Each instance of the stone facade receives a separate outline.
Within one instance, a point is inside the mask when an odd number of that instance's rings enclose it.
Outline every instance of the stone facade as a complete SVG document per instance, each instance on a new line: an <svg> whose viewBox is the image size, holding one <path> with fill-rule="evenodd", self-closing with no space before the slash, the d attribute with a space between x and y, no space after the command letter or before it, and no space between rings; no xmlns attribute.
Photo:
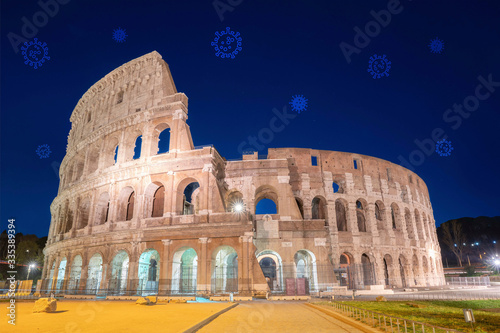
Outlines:
<svg viewBox="0 0 500 333"><path fill-rule="evenodd" d="M213 146L195 147L188 124L188 98L177 91L168 66L157 52L152 52L119 67L92 86L82 97L73 111L66 155L61 165L59 191L51 206L52 217L45 254L44 272L45 288L59 291L92 293L104 290L126 293L149 291L162 294L185 293L214 294L231 292L254 294L271 290L275 292L315 293L340 285L368 289L370 285L406 287L444 284L444 277L434 219L426 185L415 173L387 161L359 154L294 148L269 149L267 159L259 159L257 153L245 154L240 161L226 161ZM276 214L255 214L257 204L264 199L272 200L276 207ZM159 147L168 139L168 151Z"/></svg>

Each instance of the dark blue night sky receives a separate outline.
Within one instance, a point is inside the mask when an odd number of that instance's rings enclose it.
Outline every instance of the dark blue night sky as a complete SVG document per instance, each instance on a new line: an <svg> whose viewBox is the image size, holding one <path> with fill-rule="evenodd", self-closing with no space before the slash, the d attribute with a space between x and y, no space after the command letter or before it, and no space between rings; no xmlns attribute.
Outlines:
<svg viewBox="0 0 500 333"><path fill-rule="evenodd" d="M8 218L16 218L17 232L47 235L50 222L50 204L57 194L59 180L51 165L64 158L72 110L86 90L112 70L133 59L156 49L169 65L178 91L189 97L189 123L195 145L213 144L226 159L239 158L238 145L270 124L274 108L281 110L285 107L297 116L261 150L261 154L274 147L298 147L353 152L378 157L399 164L412 156L414 170L428 185L437 225L452 218L500 215L500 61L500 3L496 1L400 1L318 1L220 0L219 4L233 3L221 20L211 1L106 1L61 0L56 13L43 22L40 5L34 0L2 0L1 5L1 230L5 229ZM41 26L28 40L35 38L47 44L50 58L38 69L25 65L21 49L16 53L10 39L14 34L22 37L23 19L33 24L33 14ZM216 32L227 28L240 32L243 48L233 60L217 57L211 44ZM414 152L418 147L414 142L429 139L436 128L441 128L454 148L450 156ZM377 25L371 24L370 41L360 38L355 45L355 26L365 32L365 25L375 19L369 12L387 10L388 6L393 13L388 24L376 31ZM385 54L392 64L387 76L375 80L367 70L370 56ZM303 95L308 101L307 110L300 113L292 111L289 103L293 95ZM442 53L432 53L429 42L436 37L445 42ZM52 154L41 160L35 151L41 144L49 144ZM339 46L343 42L357 48L351 55L349 64ZM113 30L123 28L128 36L122 44L113 40ZM453 111L454 104L463 104L465 100L474 111ZM480 101L474 97L481 80L490 81L487 87L479 88Z"/></svg>

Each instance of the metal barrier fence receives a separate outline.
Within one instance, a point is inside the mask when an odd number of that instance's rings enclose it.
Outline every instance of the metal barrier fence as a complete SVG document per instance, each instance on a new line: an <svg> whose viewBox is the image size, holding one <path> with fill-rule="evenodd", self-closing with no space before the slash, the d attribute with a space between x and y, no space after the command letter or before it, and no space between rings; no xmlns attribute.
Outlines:
<svg viewBox="0 0 500 333"><path fill-rule="evenodd" d="M431 300L453 301L462 300L491 300L500 299L500 291L493 291L489 289L485 289L480 291L469 291L449 290L445 290L433 292L426 291L422 292L389 294L383 295L387 300L398 301L416 301L420 300L424 301ZM334 295L334 299L343 300L374 301L378 295L362 295L340 294L338 295Z"/></svg>
<svg viewBox="0 0 500 333"><path fill-rule="evenodd" d="M386 332L425 333L425 332L442 333L456 332L463 333L465 332L453 329L436 326L422 322L414 321L403 318L388 315L381 313L363 309L345 304L333 302L333 307L335 310L355 319Z"/></svg>
<svg viewBox="0 0 500 333"><path fill-rule="evenodd" d="M490 286L490 277L486 276L486 277L445 277L447 284L454 285L466 286L470 287L477 286Z"/></svg>

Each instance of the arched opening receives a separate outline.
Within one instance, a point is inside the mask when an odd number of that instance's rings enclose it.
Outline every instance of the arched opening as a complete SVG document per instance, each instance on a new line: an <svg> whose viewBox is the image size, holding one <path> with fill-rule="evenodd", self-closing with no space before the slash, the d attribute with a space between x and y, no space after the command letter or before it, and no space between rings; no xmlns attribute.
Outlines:
<svg viewBox="0 0 500 333"><path fill-rule="evenodd" d="M76 292L79 286L81 276L82 266L82 258L80 255L76 255L73 259L69 278L68 289L69 293Z"/></svg>
<svg viewBox="0 0 500 333"><path fill-rule="evenodd" d="M419 239L422 240L424 239L423 229L420 220L420 216L418 210L415 209L415 213L414 211L415 217L415 222L418 234Z"/></svg>
<svg viewBox="0 0 500 333"><path fill-rule="evenodd" d="M99 196L99 199L97 203L96 216L95 225L101 225L107 222L108 220L109 215L110 199L109 195L106 191Z"/></svg>
<svg viewBox="0 0 500 333"><path fill-rule="evenodd" d="M400 230L399 225L399 208L394 202L391 206L391 214L392 224L392 228L396 230Z"/></svg>
<svg viewBox="0 0 500 333"><path fill-rule="evenodd" d="M81 178L83 174L84 166L83 158L77 158L79 159L75 162L74 167L73 182L79 181Z"/></svg>
<svg viewBox="0 0 500 333"><path fill-rule="evenodd" d="M138 276L139 282L137 291L139 295L147 296L148 295L157 294L158 292L159 273L160 267L160 258L159 253L153 249L149 249L144 251L141 255L139 259L138 268Z"/></svg>
<svg viewBox="0 0 500 333"><path fill-rule="evenodd" d="M351 255L347 253L343 253L340 255L339 266L339 273L337 276L340 286L348 286L349 290L354 288L354 275L351 268L351 265L353 265L353 259Z"/></svg>
<svg viewBox="0 0 500 333"><path fill-rule="evenodd" d="M363 203L359 200L357 201L356 202L356 209L357 223L359 232L365 232L367 231L366 226L365 209Z"/></svg>
<svg viewBox="0 0 500 333"><path fill-rule="evenodd" d="M103 262L102 257L98 252L91 257L88 266L87 282L86 284L87 294L97 294L99 290L102 277L102 264Z"/></svg>
<svg viewBox="0 0 500 333"><path fill-rule="evenodd" d="M337 199L335 203L336 215L336 219L338 231L348 231L347 224L347 213L345 204L339 199Z"/></svg>
<svg viewBox="0 0 500 333"><path fill-rule="evenodd" d="M61 290L64 282L66 266L67 264L67 259L64 257L59 264L57 277L56 288L56 292Z"/></svg>
<svg viewBox="0 0 500 333"><path fill-rule="evenodd" d="M304 218L304 216L303 203L301 199L296 197L295 200L301 216L302 218L303 220Z"/></svg>
<svg viewBox="0 0 500 333"><path fill-rule="evenodd" d="M320 197L315 197L312 201L312 219L326 219L326 201L324 198Z"/></svg>
<svg viewBox="0 0 500 333"><path fill-rule="evenodd" d="M384 205L381 201L377 201L375 204L375 216L377 224L377 229L380 230L384 230L386 229L385 216L385 209Z"/></svg>
<svg viewBox="0 0 500 333"><path fill-rule="evenodd" d="M414 239L415 237L413 226L411 218L411 214L408 208L406 208L405 211L405 217L406 227L409 239Z"/></svg>
<svg viewBox="0 0 500 333"><path fill-rule="evenodd" d="M172 267L172 284L171 289L172 293L195 294L197 289L197 280L198 258L196 251L192 248L186 247L182 247L174 253Z"/></svg>
<svg viewBox="0 0 500 333"><path fill-rule="evenodd" d="M257 203L256 208L255 214L261 214L259 215L266 214L277 214L277 208L276 204L273 200L264 198L265 199L262 199Z"/></svg>
<svg viewBox="0 0 500 333"><path fill-rule="evenodd" d="M183 192L183 215L191 215L197 213L199 208L198 207L198 200L199 188L200 186L198 182L192 182L186 186Z"/></svg>
<svg viewBox="0 0 500 333"><path fill-rule="evenodd" d="M342 193L341 190L340 186L335 182L332 183L333 192L336 193Z"/></svg>
<svg viewBox="0 0 500 333"><path fill-rule="evenodd" d="M87 227L89 221L90 205L90 199L86 198L81 202L78 213L78 225L77 229L82 229L86 227Z"/></svg>
<svg viewBox="0 0 500 333"><path fill-rule="evenodd" d="M146 213L145 216L146 218L153 217L163 217L164 212L165 194L165 188L161 182L155 182L148 185L145 191L144 197L145 199L145 209Z"/></svg>
<svg viewBox="0 0 500 333"><path fill-rule="evenodd" d="M153 139L152 141L155 148L152 149L156 149L152 152L153 156L155 154L160 154L167 153L169 152L170 138L170 126L164 123L157 126L156 127L153 132Z"/></svg>
<svg viewBox="0 0 500 333"><path fill-rule="evenodd" d="M117 138L115 137L107 137L105 140L106 144L105 145L105 149L103 155L103 167L105 168L113 166L116 163L118 154L118 148L119 142Z"/></svg>
<svg viewBox="0 0 500 333"><path fill-rule="evenodd" d="M427 259L424 255L422 258L422 263L424 275L427 280L428 277L428 264Z"/></svg>
<svg viewBox="0 0 500 333"><path fill-rule="evenodd" d="M135 142L134 151L133 160L138 159L141 157L142 143L142 135L140 135L136 138Z"/></svg>
<svg viewBox="0 0 500 333"><path fill-rule="evenodd" d="M430 233L428 229L427 218L426 220L426 216L423 212L422 217L422 223L424 231L425 236L428 241L430 237Z"/></svg>
<svg viewBox="0 0 500 333"><path fill-rule="evenodd" d="M117 221L127 221L132 219L134 215L135 193L134 189L130 185L121 190L119 197L118 204Z"/></svg>
<svg viewBox="0 0 500 333"><path fill-rule="evenodd" d="M112 261L111 266L111 279L109 282L109 291L116 295L120 295L124 294L127 288L127 282L129 263L129 257L126 251L122 250L115 255Z"/></svg>
<svg viewBox="0 0 500 333"><path fill-rule="evenodd" d="M412 269L414 281L415 286L418 285L417 279L419 276L419 265L418 258L414 253L412 260Z"/></svg>
<svg viewBox="0 0 500 333"><path fill-rule="evenodd" d="M294 256L294 260L296 269L296 291L297 295L307 295L311 291L318 291L318 281L317 274L316 259L314 255L311 251L303 249L296 252Z"/></svg>
<svg viewBox="0 0 500 333"><path fill-rule="evenodd" d="M239 213L241 213L245 211L245 205L243 200L243 196L241 192L235 190L231 191L230 191L226 198L225 204L226 206L226 212Z"/></svg>
<svg viewBox="0 0 500 333"><path fill-rule="evenodd" d="M99 150L96 146L96 148L92 149L89 155L88 160L88 174L92 174L94 172L98 169L99 155Z"/></svg>
<svg viewBox="0 0 500 333"><path fill-rule="evenodd" d="M282 260L280 256L277 252L270 250L264 250L256 256L264 276L271 292L282 292L284 288L284 280L283 265Z"/></svg>
<svg viewBox="0 0 500 333"><path fill-rule="evenodd" d="M114 150L113 161L114 159L114 164L116 164L118 159L119 145L116 145L115 149Z"/></svg>
<svg viewBox="0 0 500 333"><path fill-rule="evenodd" d="M238 259L237 252L231 246L221 246L214 250L212 257L212 293L221 293L238 292Z"/></svg>
<svg viewBox="0 0 500 333"><path fill-rule="evenodd" d="M375 284L375 277L373 263L371 263L370 259L367 254L363 254L361 257L361 262L362 278L363 284L364 286L371 285Z"/></svg>
<svg viewBox="0 0 500 333"><path fill-rule="evenodd" d="M406 260L403 255L400 255L399 260L399 264L401 280L401 284L403 288L406 288L408 286L406 276L405 268L406 264Z"/></svg>
<svg viewBox="0 0 500 333"><path fill-rule="evenodd" d="M279 207L278 205L279 201L277 191L271 186L267 185L263 185L256 189L255 194L255 214L279 214Z"/></svg>
<svg viewBox="0 0 500 333"><path fill-rule="evenodd" d="M383 260L384 268L384 279L386 287L391 285L391 277L389 271L389 267L392 267L392 258L389 254L385 255Z"/></svg>

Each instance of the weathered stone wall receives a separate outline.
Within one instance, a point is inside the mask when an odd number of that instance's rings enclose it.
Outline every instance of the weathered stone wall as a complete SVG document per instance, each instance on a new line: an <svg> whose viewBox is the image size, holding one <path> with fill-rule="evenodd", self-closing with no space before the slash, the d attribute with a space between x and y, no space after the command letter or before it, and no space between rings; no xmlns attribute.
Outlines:
<svg viewBox="0 0 500 333"><path fill-rule="evenodd" d="M137 279L139 255L150 248L159 252L160 281L172 279L176 258L187 248L193 248L197 255L197 289L209 293L218 251L228 245L236 251L238 260L238 290L243 293L268 288L258 262L267 256L296 273L300 258L314 268L315 290L324 290L338 283L332 270L341 266L340 258L343 253L351 265L369 262L374 267L376 280L370 284L409 285L443 284L444 280L439 246L436 238L435 223L426 185L416 174L402 167L377 158L357 154L294 148L269 149L268 159L259 160L257 154L243 156L242 161L225 161L212 146L194 148L188 124L187 96L176 91L168 66L155 51L118 68L92 86L78 103L71 117L72 127L69 137L67 153L61 165L59 193L51 205L52 218L47 246L43 278L56 280L59 263L66 258L65 280L71 276L72 264L77 255L82 258L81 280L86 278L90 258L98 252L102 259L102 274L101 288L106 288L112 274L109 266L119 251L125 251L129 259L127 279ZM277 213L267 216L255 214L255 208L260 199L271 199L276 203ZM160 132L170 131L169 151L158 154ZM190 183L198 183L200 187L192 193L191 212L186 211L185 190ZM236 199L245 204L245 212L238 214L232 211ZM142 141L140 158L134 159L134 149L139 135ZM160 282L159 291L168 291L171 286ZM312 164L312 156L316 157L317 165ZM335 193L333 183L340 185Z"/></svg>

